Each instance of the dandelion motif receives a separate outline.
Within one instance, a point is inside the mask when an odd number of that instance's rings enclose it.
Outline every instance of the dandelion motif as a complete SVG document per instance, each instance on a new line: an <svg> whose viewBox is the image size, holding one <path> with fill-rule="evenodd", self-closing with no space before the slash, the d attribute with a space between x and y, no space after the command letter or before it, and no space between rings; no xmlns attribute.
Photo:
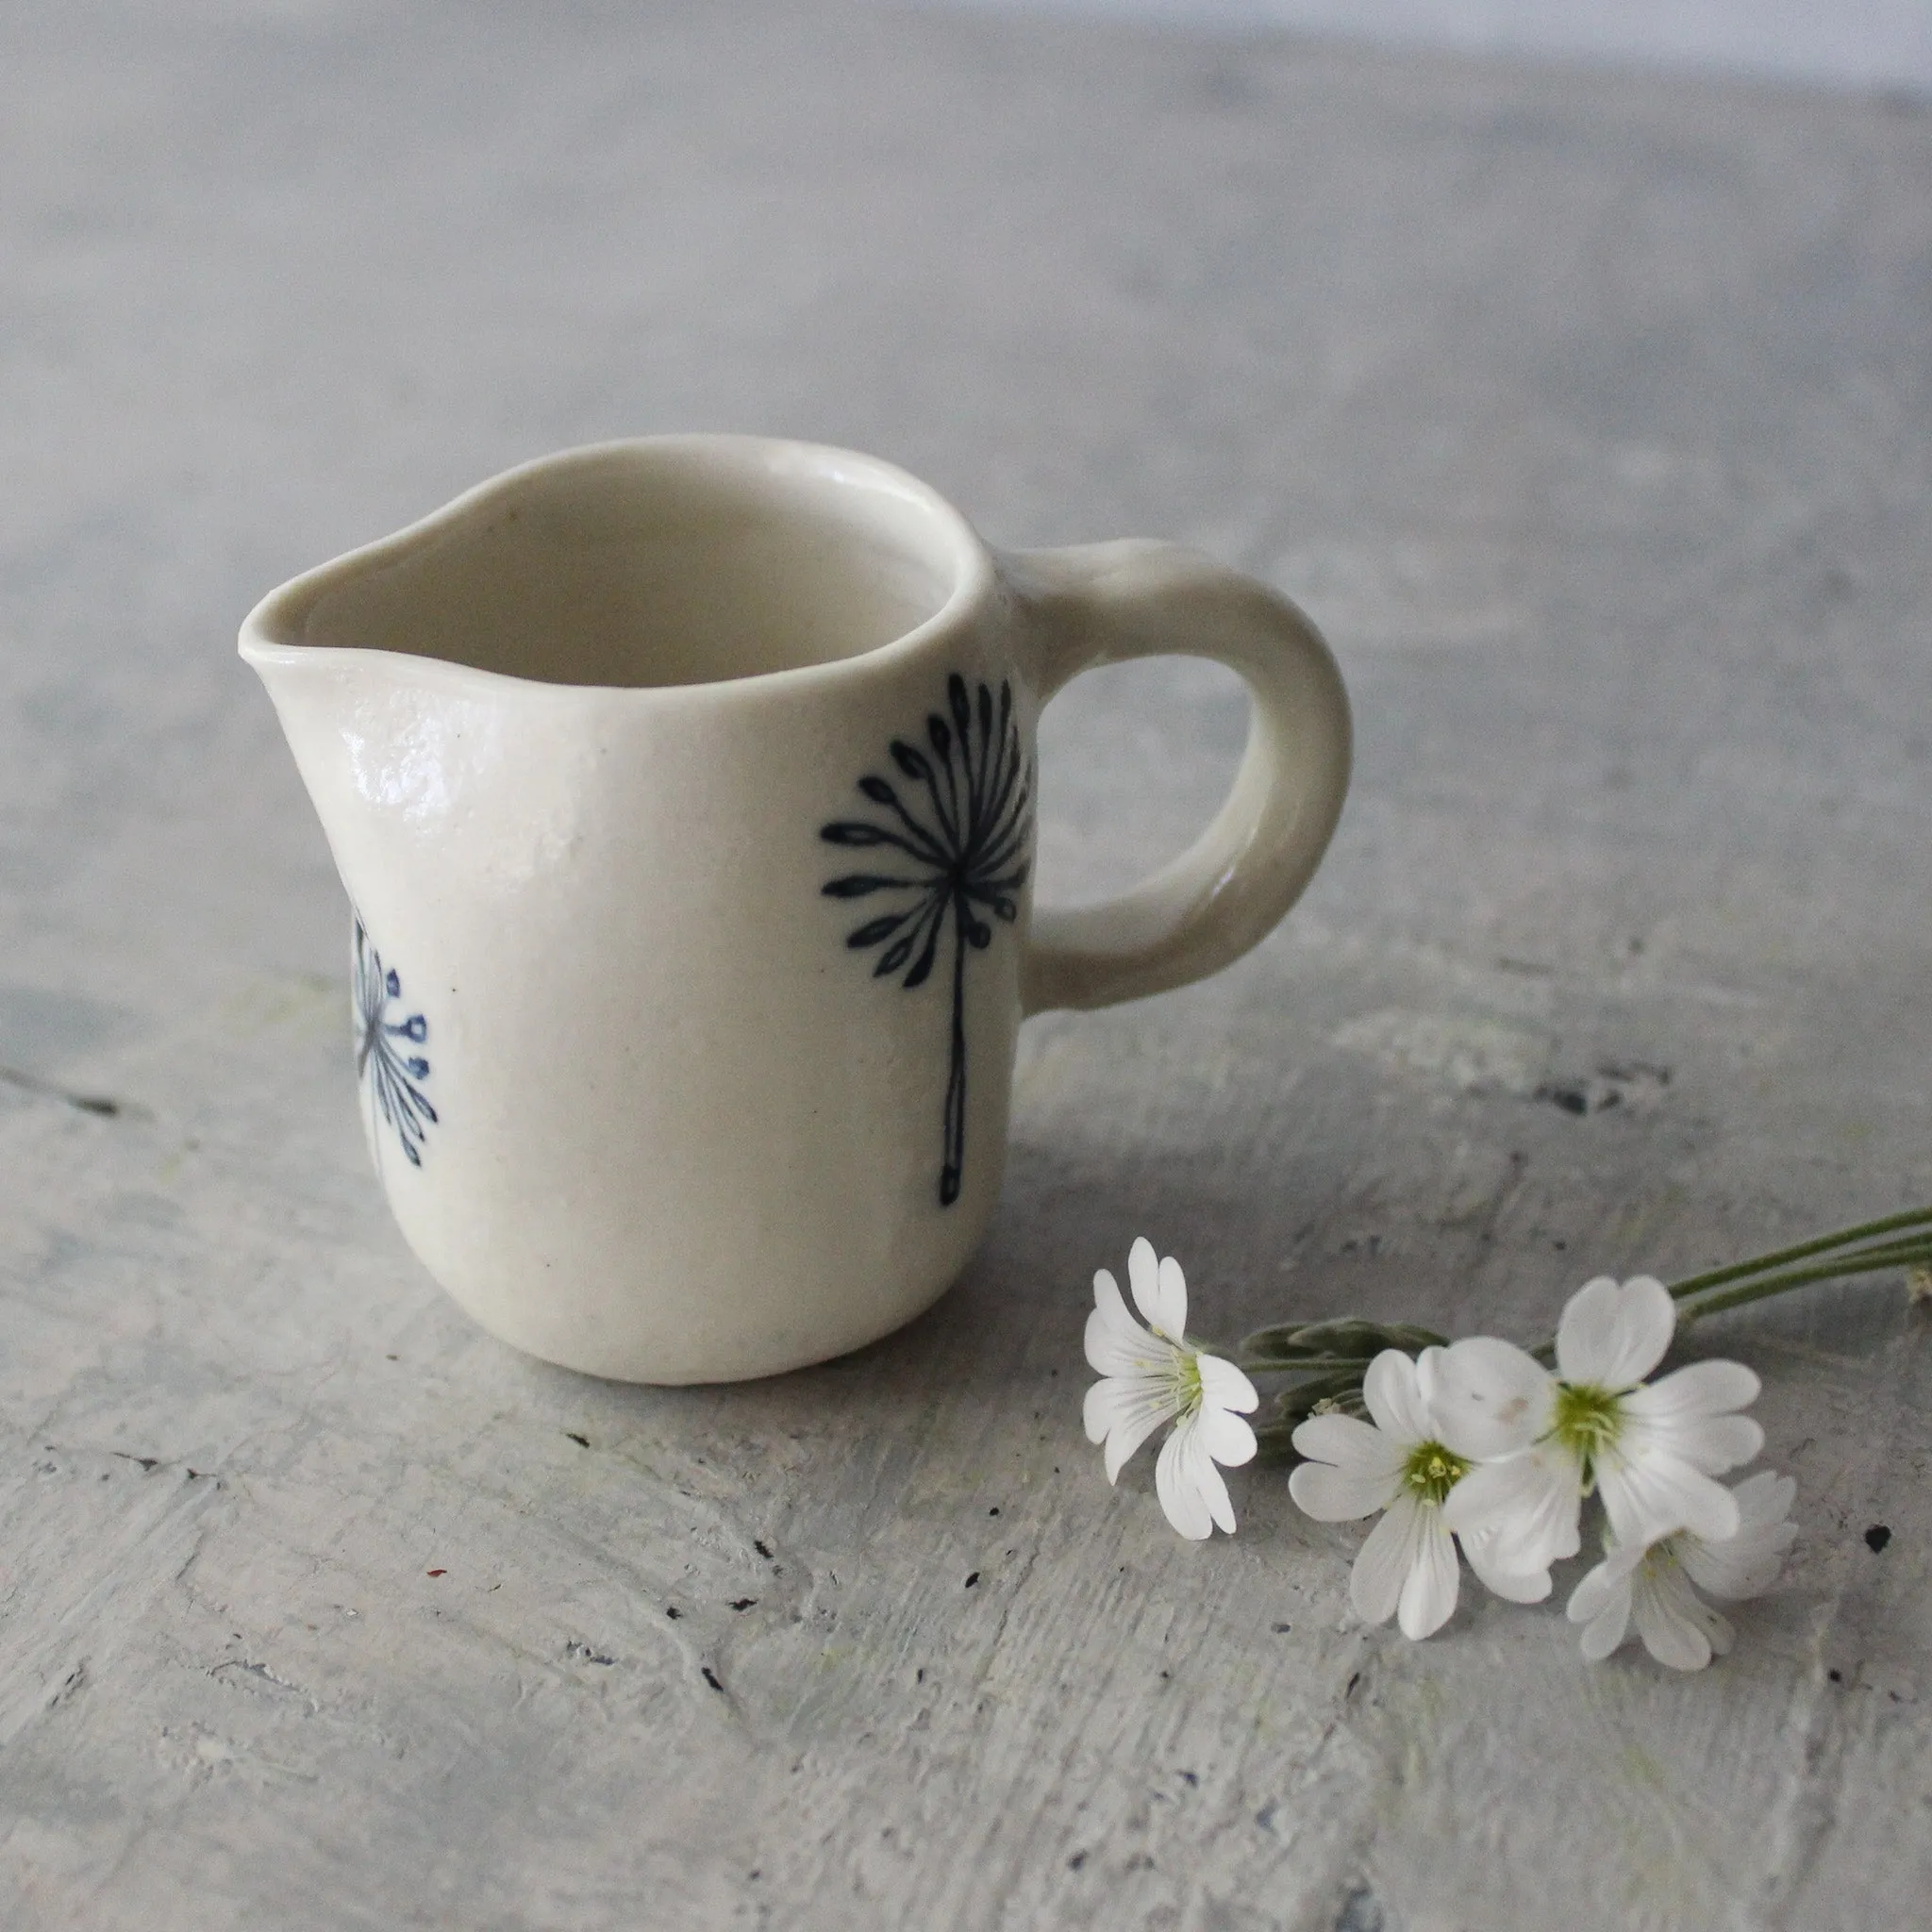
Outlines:
<svg viewBox="0 0 1932 1932"><path fill-rule="evenodd" d="M392 1022L388 1016L391 1003L402 999L399 973L385 967L358 913L354 927L354 991L357 1029L357 1069L358 1080L368 1079L373 1118L376 1113L393 1128L408 1162L420 1168L427 1125L438 1123L437 1110L418 1084L430 1074L429 1061L419 1053L408 1052L398 1041L419 1048L427 1039L427 1021L421 1012Z"/></svg>
<svg viewBox="0 0 1932 1932"><path fill-rule="evenodd" d="M991 918L1014 924L1030 866L1035 770L1024 754L1008 680L1001 680L997 699L984 681L970 695L966 680L956 673L947 679L949 719L934 711L925 720L926 751L897 739L890 746L891 758L913 788L905 794L888 778L867 774L857 786L886 821L839 821L821 827L822 840L837 846L891 851L892 874L859 873L830 879L822 889L826 896L849 900L883 892L903 895L896 909L872 918L848 934L846 944L855 951L884 947L873 970L875 978L903 974L902 987L916 990L932 974L950 914L953 936L950 1064L944 1102L943 1150L938 1191L942 1207L956 1203L962 1186L967 1074L964 1021L964 974L968 948L986 950L994 935Z"/></svg>

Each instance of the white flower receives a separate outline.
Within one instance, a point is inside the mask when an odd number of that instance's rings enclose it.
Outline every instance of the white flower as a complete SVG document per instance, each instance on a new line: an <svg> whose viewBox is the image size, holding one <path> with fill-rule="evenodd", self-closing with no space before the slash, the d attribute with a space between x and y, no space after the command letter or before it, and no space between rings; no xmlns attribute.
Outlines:
<svg viewBox="0 0 1932 1932"><path fill-rule="evenodd" d="M1698 1670L1731 1648L1734 1634L1728 1621L1698 1597L1693 1584L1719 1600L1739 1601L1762 1594L1774 1582L1797 1529L1787 1519L1796 1491L1793 1480L1762 1471L1732 1490L1741 1527L1730 1538L1709 1540L1684 1530L1648 1544L1610 1544L1608 1556L1579 1582L1568 1605L1569 1621L1584 1624L1582 1651L1592 1662L1607 1657L1624 1641L1632 1618L1646 1650L1660 1663L1678 1670Z"/></svg>
<svg viewBox="0 0 1932 1932"><path fill-rule="evenodd" d="M1350 1603L1366 1623L1380 1624L1393 1614L1406 1637L1424 1640L1446 1623L1457 1604L1460 1578L1455 1541L1442 1520L1444 1500L1465 1475L1469 1464L1443 1445L1428 1398L1438 1349L1425 1350L1418 1363L1398 1348L1377 1354L1364 1376L1363 1396L1373 1423L1336 1413L1313 1416L1294 1430L1293 1446L1307 1459L1290 1474L1291 1496L1305 1512L1320 1521L1347 1521L1383 1512L1357 1556L1350 1580ZM1536 1601L1548 1591L1548 1578L1522 1579L1499 1571L1489 1561L1491 1538L1464 1541L1464 1553L1480 1578L1495 1592L1518 1601Z"/></svg>
<svg viewBox="0 0 1932 1932"><path fill-rule="evenodd" d="M1551 1561L1576 1554L1581 1499L1593 1488L1600 1493L1617 1543L1643 1545L1680 1528L1715 1542L1739 1533L1739 1505L1714 1477L1752 1458L1762 1446L1762 1429L1736 1411L1756 1398L1759 1379L1743 1365L1719 1359L1694 1363L1646 1386L1643 1379L1666 1353L1674 1333L1675 1309L1666 1288L1649 1276L1620 1284L1606 1275L1588 1282L1568 1302L1558 1327L1555 1374L1509 1342L1480 1337L1450 1344L1436 1362L1432 1400L1446 1445L1474 1466L1444 1507L1444 1522L1459 1535L1491 1537L1491 1560L1514 1575L1546 1572Z"/></svg>
<svg viewBox="0 0 1932 1932"><path fill-rule="evenodd" d="M1114 1276L1103 1268L1094 1277L1095 1310L1088 1318L1084 1343L1088 1361L1105 1378L1087 1391L1083 1418L1089 1441L1106 1443L1105 1467L1109 1483L1145 1440L1170 1417L1177 1420L1157 1460L1156 1484L1160 1505L1173 1526L1188 1540L1206 1540L1215 1524L1232 1534L1236 1524L1227 1491L1215 1463L1236 1466L1251 1459L1257 1449L1254 1431L1239 1412L1255 1410L1260 1399L1247 1376L1231 1363L1186 1342L1187 1292L1182 1269L1173 1257L1158 1260L1152 1244L1142 1237L1134 1241L1127 1265L1134 1300L1152 1333L1142 1329L1128 1313Z"/></svg>

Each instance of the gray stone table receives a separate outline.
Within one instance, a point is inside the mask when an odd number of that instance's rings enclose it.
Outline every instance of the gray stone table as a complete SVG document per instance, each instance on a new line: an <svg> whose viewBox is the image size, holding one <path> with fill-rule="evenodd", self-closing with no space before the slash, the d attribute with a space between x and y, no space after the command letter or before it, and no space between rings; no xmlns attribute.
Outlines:
<svg viewBox="0 0 1932 1932"><path fill-rule="evenodd" d="M1632 1651L1587 1669L1560 1611L1476 1600L1422 1647L1348 1612L1353 1532L1300 1519L1277 1474L1237 1472L1238 1536L1184 1546L1161 1521L1145 1456L1109 1491L1078 1424L1090 1276L1144 1230L1185 1261L1204 1330L1357 1308L1532 1337L1587 1273L1680 1272L1932 1194L1932 123L1905 103L1352 54L1279 40L842 8L25 2L0 15L0 1924L12 1929L897 1927L1889 1927L1916 1924L1932 1876L1932 1345L1891 1281L1727 1318L1700 1339L1759 1370L1771 1461L1799 1476L1802 1541L1727 1662L1685 1680ZM231 651L236 622L270 584L546 448L680 425L760 428L873 448L929 477L1009 544L1148 532L1189 539L1294 592L1332 634L1358 707L1358 780L1328 864L1281 932L1217 981L1143 1005L1027 1029L1005 1202L983 1255L931 1315L861 1356L760 1386L663 1391L602 1384L525 1360L474 1330L401 1247L364 1160L345 1039L345 906L264 697ZM1089 681L1045 730L1045 891L1096 895L1184 843L1224 785L1244 727L1240 688L1207 669L1159 664Z"/></svg>

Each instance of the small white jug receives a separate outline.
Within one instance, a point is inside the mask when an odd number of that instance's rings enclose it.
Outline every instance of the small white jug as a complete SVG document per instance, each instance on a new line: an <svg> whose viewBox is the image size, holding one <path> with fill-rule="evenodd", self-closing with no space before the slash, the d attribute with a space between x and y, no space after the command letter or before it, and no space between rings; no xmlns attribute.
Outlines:
<svg viewBox="0 0 1932 1932"><path fill-rule="evenodd" d="M404 531L293 579L249 614L240 646L268 686L354 907L354 1037L368 1141L401 1230L431 1273L487 1330L541 1357L604 1376L673 1384L763 1376L857 1348L919 1314L958 1276L986 1229L1001 1181L1016 1029L1024 1014L1131 999L1208 974L1257 942L1299 895L1327 844L1348 783L1350 720L1339 672L1313 626L1282 596L1194 553L1149 541L995 556L933 491L882 461L829 448L733 436L670 436L579 449L510 471ZM1200 655L1234 667L1255 697L1250 741L1230 797L1196 846L1123 898L1074 911L1032 909L1036 717L1052 693L1090 666L1162 652Z"/></svg>

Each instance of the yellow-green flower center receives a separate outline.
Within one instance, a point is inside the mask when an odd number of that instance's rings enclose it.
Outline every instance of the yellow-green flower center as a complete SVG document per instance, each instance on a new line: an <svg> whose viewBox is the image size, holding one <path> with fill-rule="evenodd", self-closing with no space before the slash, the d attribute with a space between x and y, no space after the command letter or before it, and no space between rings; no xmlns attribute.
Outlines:
<svg viewBox="0 0 1932 1932"><path fill-rule="evenodd" d="M1197 1353L1192 1349L1184 1347L1177 1353L1173 1373L1178 1414L1184 1417L1199 1409L1203 1399L1203 1389Z"/></svg>
<svg viewBox="0 0 1932 1932"><path fill-rule="evenodd" d="M1551 1434L1557 1442L1577 1458L1589 1481L1603 1452L1614 1443L1622 1430L1623 1418L1620 1393L1594 1386L1558 1382Z"/></svg>
<svg viewBox="0 0 1932 1932"><path fill-rule="evenodd" d="M1680 1533L1660 1540L1647 1548L1641 1562L1641 1571L1647 1578L1656 1579L1667 1569L1677 1567L1678 1552L1682 1538Z"/></svg>
<svg viewBox="0 0 1932 1932"><path fill-rule="evenodd" d="M1409 1453L1404 1466L1402 1482L1421 1502L1440 1507L1455 1485L1467 1472L1468 1464L1437 1441L1425 1441L1416 1445Z"/></svg>

